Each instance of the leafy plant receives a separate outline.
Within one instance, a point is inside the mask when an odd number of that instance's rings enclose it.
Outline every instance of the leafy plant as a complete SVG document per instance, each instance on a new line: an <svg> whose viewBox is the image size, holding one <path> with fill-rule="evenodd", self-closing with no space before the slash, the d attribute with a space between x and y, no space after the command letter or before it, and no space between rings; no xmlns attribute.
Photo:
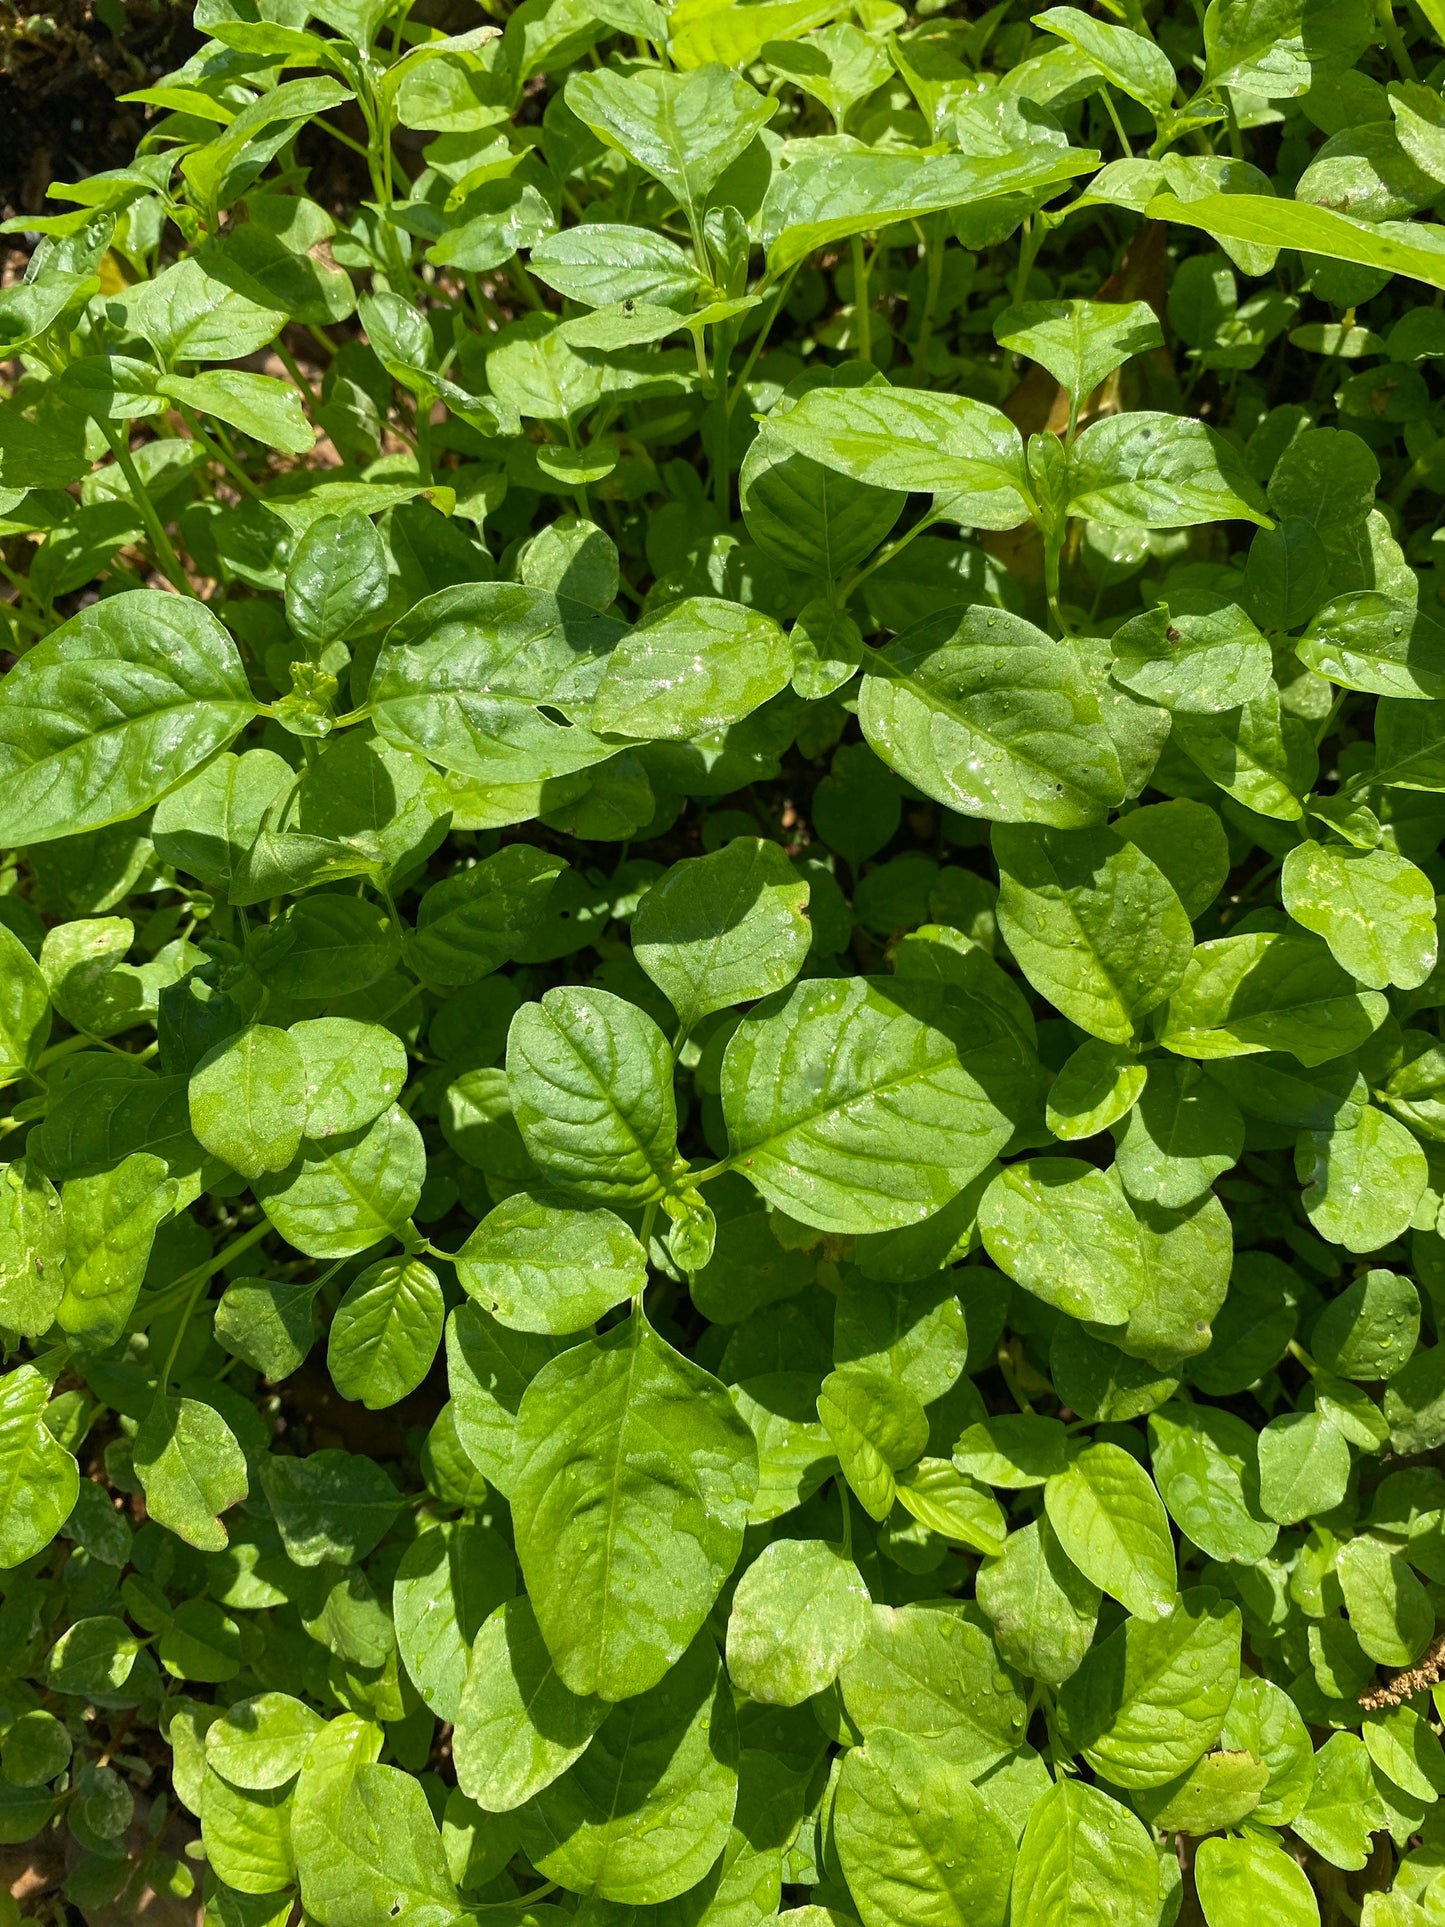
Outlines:
<svg viewBox="0 0 1445 1927"><path fill-rule="evenodd" d="M220 1927L586 1921L942 1927L1425 1925L1444 1918L1445 1074L1436 895L1445 815L1442 402L1445 12L1277 1L905 12L887 0L537 0L448 34L391 0L199 0L196 57L132 97L154 116L130 166L53 189L23 276L1 291L0 524L9 669L0 685L0 1132L0 1842L65 1843L38 1918L116 1919L187 1901Z"/></svg>

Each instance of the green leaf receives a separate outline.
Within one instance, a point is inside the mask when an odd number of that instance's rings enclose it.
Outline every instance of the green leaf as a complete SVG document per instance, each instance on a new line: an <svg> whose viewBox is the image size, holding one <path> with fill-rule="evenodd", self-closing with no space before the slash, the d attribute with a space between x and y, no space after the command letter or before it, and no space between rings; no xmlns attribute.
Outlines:
<svg viewBox="0 0 1445 1927"><path fill-rule="evenodd" d="M432 984L470 985L495 970L517 951L542 921L554 884L567 866L558 858L521 843L509 845L478 863L432 885L421 898L410 953L414 968Z"/></svg>
<svg viewBox="0 0 1445 1927"><path fill-rule="evenodd" d="M1243 1751L1219 1751L1203 1755L1187 1772L1158 1788L1135 1791L1134 1804L1157 1830L1207 1834L1235 1824L1256 1811L1259 1796L1268 1778L1269 1768Z"/></svg>
<svg viewBox="0 0 1445 1927"><path fill-rule="evenodd" d="M1410 1280L1385 1269L1371 1269L1326 1304L1310 1331L1310 1352L1328 1373L1368 1382L1391 1378L1408 1363L1415 1351L1420 1329L1420 1295Z"/></svg>
<svg viewBox="0 0 1445 1927"><path fill-rule="evenodd" d="M293 456L309 454L315 444L315 432L303 413L300 396L291 385L273 377L228 368L207 370L193 376L163 375L157 384L159 392L202 414L216 418L269 447Z"/></svg>
<svg viewBox="0 0 1445 1927"><path fill-rule="evenodd" d="M1291 934L1261 931L1216 939L1198 945L1184 977L1166 1009L1159 1043L1178 1054L1208 1060L1283 1049L1309 1068L1326 1063L1360 1046L1386 1017L1385 1000L1375 992L1359 990L1321 942Z"/></svg>
<svg viewBox="0 0 1445 1927"><path fill-rule="evenodd" d="M1146 1086L1150 1067L1133 1059L1128 1051L1091 1038L1080 1045L1065 1062L1049 1092L1046 1121L1054 1137L1067 1141L1090 1137L1127 1115Z"/></svg>
<svg viewBox="0 0 1445 1927"><path fill-rule="evenodd" d="M1408 1229L1430 1176L1425 1151L1401 1122L1372 1106L1364 1106L1353 1124L1332 1131L1301 1134L1296 1147L1296 1171L1305 1185L1304 1202L1309 1219L1321 1236L1354 1252L1376 1251Z"/></svg>
<svg viewBox="0 0 1445 1927"><path fill-rule="evenodd" d="M455 1259L462 1287L502 1324L521 1331L565 1334L584 1330L614 1306L641 1293L647 1279L646 1255L628 1225L607 1209L581 1210L520 1190L496 1206L470 1235Z"/></svg>
<svg viewBox="0 0 1445 1927"><path fill-rule="evenodd" d="M719 66L705 66L686 74L643 68L626 76L607 70L571 75L566 87L567 106L603 142L652 175L667 190L695 230L710 192L725 170L738 159L775 111L776 103Z"/></svg>
<svg viewBox="0 0 1445 1927"><path fill-rule="evenodd" d="M1033 824L1001 825L991 838L1000 870L999 926L1011 952L1034 988L1081 1028L1109 1043L1126 1044L1134 1039L1141 1019L1166 999L1182 980L1193 951L1193 930L1169 881L1143 851L1100 830L1047 830Z"/></svg>
<svg viewBox="0 0 1445 1927"><path fill-rule="evenodd" d="M777 843L739 836L712 854L675 863L645 892L632 918L633 955L670 1001L684 1032L715 1011L781 991L801 970L813 938L806 911L810 891Z"/></svg>
<svg viewBox="0 0 1445 1927"><path fill-rule="evenodd" d="M616 752L582 724L608 656L623 634L623 625L572 600L516 583L480 583L444 589L418 603L389 630L368 686L367 704L379 735L399 749L409 750L464 778L513 790L517 808L503 807L493 822L513 822L536 813L539 785L606 760Z"/></svg>
<svg viewBox="0 0 1445 1927"><path fill-rule="evenodd" d="M343 1779L340 1800L328 1808L313 1846L308 1828L306 1852L293 1817L292 1832L307 1910L338 1927L363 1927L364 1922L405 1918L410 1927L453 1927L462 1911L445 1859L441 1837L419 1781L394 1766L358 1764L348 1786ZM294 1794L297 1812L310 1789L308 1779L320 1768L319 1744L324 1735L317 1738Z"/></svg>
<svg viewBox="0 0 1445 1927"><path fill-rule="evenodd" d="M1428 1644L1434 1632L1434 1609L1427 1592L1403 1558L1382 1541L1364 1535L1341 1549L1336 1569L1352 1629L1370 1658L1386 1666L1399 1668L1413 1665Z"/></svg>
<svg viewBox="0 0 1445 1927"><path fill-rule="evenodd" d="M1142 411L1102 417L1085 430L1068 455L1068 512L1114 527L1179 528L1212 521L1244 519L1269 527L1263 495L1233 446L1218 432L1197 421Z"/></svg>
<svg viewBox="0 0 1445 1927"><path fill-rule="evenodd" d="M634 1005L610 993L565 987L549 991L539 1003L524 1005L511 1024L507 1047L507 1070L514 1115L530 1155L551 1180L588 1198L636 1205L659 1199L670 1185L678 1163L672 1053L656 1024Z"/></svg>
<svg viewBox="0 0 1445 1927"><path fill-rule="evenodd" d="M259 1793L284 1787L299 1772L311 1744L324 1723L305 1703L281 1691L267 1691L233 1703L205 1733L206 1764L232 1787Z"/></svg>
<svg viewBox="0 0 1445 1927"><path fill-rule="evenodd" d="M23 1072L33 1068L48 1039L51 1026L50 999L46 980L41 968L11 929L0 925L0 1061L0 1079L8 1083Z"/></svg>
<svg viewBox="0 0 1445 1927"><path fill-rule="evenodd" d="M479 1631L472 1647L457 1708L453 1750L459 1786L488 1812L514 1812L559 1777L582 1755L610 1709L606 1701L593 1696L576 1696L561 1681L544 1642L530 1600L522 1595L497 1608Z"/></svg>
<svg viewBox="0 0 1445 1927"><path fill-rule="evenodd" d="M133 1153L101 1175L67 1180L61 1192L66 1238L65 1291L56 1313L57 1324L86 1351L102 1351L119 1339L139 1294L157 1228L175 1207L176 1187L161 1159L148 1153Z"/></svg>
<svg viewBox="0 0 1445 1927"><path fill-rule="evenodd" d="M868 384L860 388L813 387L790 407L775 409L767 418L766 432L801 456L868 486L896 491L924 491L967 496L969 521L976 527L1009 528L1024 520L1031 508L1023 443L1016 428L998 409L968 397Z"/></svg>
<svg viewBox="0 0 1445 1927"><path fill-rule="evenodd" d="M755 1700L782 1706L797 1706L829 1685L863 1642L870 1596L856 1565L837 1548L820 1540L782 1539L765 1548L743 1576L735 1591L727 1628L727 1668L734 1685Z"/></svg>
<svg viewBox="0 0 1445 1927"><path fill-rule="evenodd" d="M1041 1300L1072 1315L1108 1325L1122 1324L1144 1295L1147 1285L1137 1220L1116 1174L1071 1158L1037 1158L1011 1165L994 1177L979 1207L979 1228L986 1250L1000 1267Z"/></svg>
<svg viewBox="0 0 1445 1927"><path fill-rule="evenodd" d="M1445 1790L1445 1750L1424 1716L1405 1705L1378 1712L1364 1723L1361 1736L1373 1762L1392 1784L1414 1798L1432 1804Z"/></svg>
<svg viewBox="0 0 1445 1927"><path fill-rule="evenodd" d="M947 1459L925 1457L895 1475L896 1494L905 1511L937 1536L990 1556L1001 1552L1004 1546L1007 1530L1002 1509L981 1483L963 1474Z"/></svg>
<svg viewBox="0 0 1445 1927"><path fill-rule="evenodd" d="M387 594L386 555L379 536L367 517L355 511L343 517L323 516L313 522L297 544L285 576L285 605L287 618L295 634L314 649L342 639L358 627L367 626Z"/></svg>
<svg viewBox="0 0 1445 1927"><path fill-rule="evenodd" d="M1209 193L1189 202L1170 194L1156 195L1146 206L1147 217L1201 229L1222 240L1301 250L1310 254L1403 275L1436 288L1445 287L1445 260L1435 249L1415 245L1401 236L1380 231L1379 226L1321 206L1266 195Z"/></svg>
<svg viewBox="0 0 1445 1927"><path fill-rule="evenodd" d="M306 1102L305 1135L314 1141L362 1130L391 1106L407 1082L406 1048L396 1034L382 1025L344 1017L324 1017L292 1024L289 1035L301 1054Z"/></svg>
<svg viewBox="0 0 1445 1927"><path fill-rule="evenodd" d="M749 535L770 556L806 576L836 580L863 560L888 536L907 499L900 489L871 486L795 450L772 432L773 413L749 446L739 479L740 504ZM832 387L851 392L878 384L876 372L862 363L846 363L836 370L813 370L780 399L778 409L784 411L813 388Z"/></svg>
<svg viewBox="0 0 1445 1927"><path fill-rule="evenodd" d="M904 1731L977 1776L1014 1753L1023 1741L1027 1709L1017 1681L1002 1664L988 1633L954 1599L895 1608L877 1604L871 1608L864 1643L840 1671L839 1684L847 1717L867 1741L880 1730Z"/></svg>
<svg viewBox="0 0 1445 1927"><path fill-rule="evenodd" d="M489 1527L466 1519L425 1529L400 1558L393 1587L392 1602L398 1652L408 1674L428 1706L442 1719L458 1722L473 1645L490 1615L512 1596L515 1580L513 1564L505 1545Z"/></svg>
<svg viewBox="0 0 1445 1927"><path fill-rule="evenodd" d="M722 1067L722 1103L730 1139L730 1161L774 1206L827 1231L871 1233L916 1222L937 1210L985 1168L1011 1134L1007 1114L1032 1084L1027 1052L1006 1018L983 1000L951 998L939 986L855 978L810 980L748 1015L729 1043Z"/></svg>
<svg viewBox="0 0 1445 1927"><path fill-rule="evenodd" d="M229 1534L218 1516L248 1496L249 1482L245 1456L229 1425L215 1407L193 1398L171 1398L162 1388L134 1440L134 1464L143 1488L149 1516L204 1552L219 1552L229 1544Z"/></svg>
<svg viewBox="0 0 1445 1927"><path fill-rule="evenodd" d="M296 1041L285 1031L257 1023L206 1054L192 1075L189 1088L190 1126L203 1147L249 1179L284 1170L298 1153L307 1116L305 1063Z"/></svg>
<svg viewBox="0 0 1445 1927"><path fill-rule="evenodd" d="M1259 1434L1257 1446L1262 1510L1282 1525L1291 1525L1315 1513L1330 1511L1344 1496L1350 1473L1349 1447L1339 1429L1318 1411L1282 1413L1269 1421Z"/></svg>
<svg viewBox="0 0 1445 1927"><path fill-rule="evenodd" d="M1241 1629L1240 1611L1207 1586L1185 1592L1168 1616L1153 1623L1131 1619L1088 1653L1061 1690L1058 1709L1066 1741L1108 1783L1129 1788L1162 1786L1186 1770L1217 1741L1239 1678Z"/></svg>
<svg viewBox="0 0 1445 1927"><path fill-rule="evenodd" d="M1134 355L1162 345L1163 337L1153 310L1144 302L1119 303L1077 300L1031 302L1006 309L994 322L994 335L1002 346L1041 364L1077 402L1082 403L1110 373ZM1132 55L1158 59L1161 50L1136 34L1096 22L1074 9L1054 8L1035 22L1075 40L1084 32L1127 48ZM1169 71L1166 100L1173 94L1173 71Z"/></svg>
<svg viewBox="0 0 1445 1927"><path fill-rule="evenodd" d="M344 1565L359 1561L378 1544L402 1503L390 1478L376 1462L349 1452L327 1449L303 1458L268 1455L261 1460L262 1486L289 1558L300 1567L315 1567L331 1560Z"/></svg>
<svg viewBox="0 0 1445 1927"><path fill-rule="evenodd" d="M389 1259L368 1267L352 1281L338 1306L330 1330L326 1362L341 1397L358 1400L371 1411L394 1405L422 1384L441 1342L446 1308L440 1283L432 1269L416 1260Z"/></svg>
<svg viewBox="0 0 1445 1927"><path fill-rule="evenodd" d="M736 1799L738 1746L731 1697L711 1639L702 1636L680 1653L667 1679L610 1711L581 1757L558 1778L537 1793L521 1814L521 1836L527 1856L540 1873L581 1891L626 1904L668 1900L696 1885L726 1845Z"/></svg>
<svg viewBox="0 0 1445 1927"><path fill-rule="evenodd" d="M846 1479L868 1513L881 1523L891 1510L895 1494L894 1474L917 1461L928 1443L928 1421L920 1401L906 1387L881 1374L852 1366L828 1375L818 1396L818 1415L828 1433Z"/></svg>
<svg viewBox="0 0 1445 1927"><path fill-rule="evenodd" d="M1176 712L1171 733L1180 748L1227 796L1257 814L1288 822L1298 821L1304 813L1304 797L1315 783L1318 761L1312 736L1301 720L1282 711L1278 689L1271 683L1262 694L1216 715Z"/></svg>
<svg viewBox="0 0 1445 1927"><path fill-rule="evenodd" d="M1210 1838L1201 1843L1195 1862L1196 1887L1208 1927L1242 1927L1265 1918L1284 1927L1317 1927L1319 1906L1304 1870L1281 1847L1254 1835L1238 1838Z"/></svg>
<svg viewBox="0 0 1445 1927"><path fill-rule="evenodd" d="M511 1469L516 1417L523 1393L537 1373L560 1348L545 1337L513 1331L496 1322L475 1305L460 1305L448 1318L446 1343L449 1379L458 1434L467 1455L485 1477L507 1496L511 1490Z"/></svg>
<svg viewBox="0 0 1445 1927"><path fill-rule="evenodd" d="M944 210L963 209L976 202L1045 199L1070 179L1095 167L1098 156L1089 150L1069 148L1055 130L1052 138L1031 121L990 131L986 152L942 154L830 151L801 156L784 170L775 171L759 216L768 243L768 272L777 277L810 253L851 237ZM1003 227L1006 233L1016 224L1017 215Z"/></svg>
<svg viewBox="0 0 1445 1927"><path fill-rule="evenodd" d="M0 1568L8 1570L35 1556L51 1542L71 1513L78 1497L79 1477L75 1459L52 1434L45 1421L51 1386L36 1368L23 1362L0 1379Z"/></svg>
<svg viewBox="0 0 1445 1927"><path fill-rule="evenodd" d="M403 1230L420 1198L426 1163L420 1131L400 1106L392 1105L364 1129L319 1141L303 1140L299 1155L287 1169L255 1180L255 1192L269 1221L284 1238L313 1258L338 1258L354 1255Z"/></svg>
<svg viewBox="0 0 1445 1927"><path fill-rule="evenodd" d="M1272 676L1272 657L1268 644L1242 609L1233 603L1204 614L1184 612L1176 616L1164 605L1128 620L1112 635L1114 678L1139 696L1177 713L1214 714L1247 704L1264 695Z"/></svg>
<svg viewBox="0 0 1445 1927"><path fill-rule="evenodd" d="M1315 1779L1315 1756L1307 1727L1290 1697L1282 1688L1263 1678L1242 1676L1230 1706L1220 1740L1225 1751L1243 1751L1267 1765L1269 1777L1253 1813L1263 1824L1280 1825L1291 1823L1308 1798Z"/></svg>
<svg viewBox="0 0 1445 1927"><path fill-rule="evenodd" d="M904 1733L883 1730L845 1754L833 1811L832 1831L839 1860L866 1927L891 1927L900 1920L926 1919L943 1927L1003 1927L1015 1848L1011 1829L974 1786L965 1770ZM960 1837L967 1837L968 1852L959 1853Z"/></svg>
<svg viewBox="0 0 1445 1927"><path fill-rule="evenodd" d="M711 597L691 597L673 603L629 632L612 651L590 707L589 722L598 733L645 740L691 740L737 723L788 685L792 671L791 649L781 626L765 613Z"/></svg>
<svg viewBox="0 0 1445 1927"><path fill-rule="evenodd" d="M1324 938L1337 962L1361 983L1376 991L1394 986L1413 990L1425 982L1435 965L1438 949L1434 889L1424 872L1406 858L1383 849L1353 850L1338 845L1305 841L1287 853L1281 874L1281 899L1295 922Z"/></svg>
<svg viewBox="0 0 1445 1927"><path fill-rule="evenodd" d="M163 860L199 879L209 887L224 891L229 887L260 827L268 806L294 779L289 765L273 751L257 748L238 755L223 751L162 798L152 820L151 836Z"/></svg>
<svg viewBox="0 0 1445 1927"><path fill-rule="evenodd" d="M586 1340L541 1369L522 1398L510 1487L517 1552L544 1638L564 1684L575 1693L619 1700L653 1688L693 1640L739 1554L745 1517L758 1481L754 1439L716 1380L661 1341L639 1312L600 1338Z"/></svg>
<svg viewBox="0 0 1445 1927"><path fill-rule="evenodd" d="M262 1792L248 1792L233 1787L207 1764L200 1798L202 1837L210 1868L229 1887L244 1894L271 1896L285 1892L294 1885L296 1870L290 1835L292 1805L290 1788L280 1787Z"/></svg>
<svg viewBox="0 0 1445 1927"><path fill-rule="evenodd" d="M1344 688L1404 699L1445 697L1445 626L1412 603L1376 590L1364 590L1337 597L1318 609L1294 646L1297 656L1317 673Z"/></svg>
<svg viewBox="0 0 1445 1927"><path fill-rule="evenodd" d="M1227 838L1218 814L1206 805L1185 797L1134 809L1111 824L1114 833L1142 849L1167 876L1192 920L1213 903L1232 866Z"/></svg>
<svg viewBox="0 0 1445 1927"><path fill-rule="evenodd" d="M1136 1818L1099 1789L1073 1779L1059 1779L1032 1809L1020 1844L1011 1897L1010 1919L1014 1927L1109 1927L1153 1927L1159 1916L1159 1865L1152 1840Z"/></svg>
<svg viewBox="0 0 1445 1927"><path fill-rule="evenodd" d="M1152 1470L1161 1496L1180 1531L1211 1558L1253 1566L1265 1558L1275 1545L1278 1529L1261 1515L1254 1431L1241 1419L1221 1407L1173 1401L1149 1416Z"/></svg>
<svg viewBox="0 0 1445 1927"><path fill-rule="evenodd" d="M1000 1555L983 1561L976 1584L978 1602L993 1624L994 1636L1004 1658L1024 1674L1057 1688L1076 1670L1090 1648L1098 1618L1101 1591L1065 1554L1046 1516L1010 1532Z"/></svg>
<svg viewBox="0 0 1445 1927"><path fill-rule="evenodd" d="M1034 23L1076 47L1104 77L1147 108L1157 122L1164 123L1170 115L1176 84L1174 72L1167 55L1153 40L1136 31L1108 24L1070 7L1053 7L1034 18ZM1117 364L1112 362L1096 378L1071 390L1075 393L1087 393ZM1158 334L1140 343L1144 346L1157 346Z"/></svg>
<svg viewBox="0 0 1445 1927"><path fill-rule="evenodd" d="M1362 1869L1369 1856L1372 1819L1376 1809L1370 1758L1360 1739L1351 1732L1335 1732L1315 1756L1315 1778L1307 1801L1290 1823L1297 1835L1332 1865L1347 1869Z"/></svg>
<svg viewBox="0 0 1445 1927"><path fill-rule="evenodd" d="M1208 1194L1211 1184L1235 1164L1245 1144L1245 1123L1232 1098L1193 1063L1163 1060L1153 1067L1146 1090L1117 1135L1116 1170L1128 1194L1139 1203L1173 1210L1189 1206Z"/></svg>
<svg viewBox="0 0 1445 1927"><path fill-rule="evenodd" d="M868 743L887 764L935 800L963 814L1012 823L1035 822L1066 828L1097 823L1124 795L1117 754L1102 719L1097 699L1073 652L1014 615L977 607L929 618L909 628L869 659L859 699L859 719Z"/></svg>
<svg viewBox="0 0 1445 1927"><path fill-rule="evenodd" d="M0 834L7 843L34 843L95 830L141 813L236 736L257 711L235 645L213 615L193 599L141 589L95 602L31 649L0 684L0 771L7 799L0 811Z"/></svg>
<svg viewBox="0 0 1445 1927"><path fill-rule="evenodd" d="M1064 1472L1053 1475L1044 1487L1047 1517L1067 1557L1090 1579L1143 1621L1163 1621L1174 1611L1177 1583L1175 1557L1165 1510L1149 1476L1129 1453L1112 1442L1097 1442L1082 1449Z"/></svg>
<svg viewBox="0 0 1445 1927"><path fill-rule="evenodd" d="M49 1327L56 1314L65 1290L66 1235L59 1194L49 1179L22 1156L0 1169L0 1323L27 1337L36 1338Z"/></svg>

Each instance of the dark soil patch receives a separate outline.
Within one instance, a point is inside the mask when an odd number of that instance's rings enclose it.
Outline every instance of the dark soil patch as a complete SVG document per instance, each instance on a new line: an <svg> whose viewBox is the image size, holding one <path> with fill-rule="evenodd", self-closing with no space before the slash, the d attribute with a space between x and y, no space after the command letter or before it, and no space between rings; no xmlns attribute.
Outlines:
<svg viewBox="0 0 1445 1927"><path fill-rule="evenodd" d="M146 108L116 98L146 85L185 61L202 42L192 23L189 0L53 0L45 9L27 10L23 0L0 26L0 207L6 216L41 212L50 180L72 180L128 162L146 126Z"/></svg>

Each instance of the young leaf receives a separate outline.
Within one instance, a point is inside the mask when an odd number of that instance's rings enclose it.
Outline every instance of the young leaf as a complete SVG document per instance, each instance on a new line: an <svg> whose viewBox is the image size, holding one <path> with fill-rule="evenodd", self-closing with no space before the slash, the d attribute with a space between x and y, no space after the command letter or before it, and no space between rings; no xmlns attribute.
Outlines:
<svg viewBox="0 0 1445 1927"><path fill-rule="evenodd" d="M393 1405L416 1389L428 1373L442 1338L446 1304L435 1272L416 1260L390 1259L368 1267L353 1280L337 1308L330 1331L326 1361L337 1389L343 1397L358 1400L372 1411Z"/></svg>

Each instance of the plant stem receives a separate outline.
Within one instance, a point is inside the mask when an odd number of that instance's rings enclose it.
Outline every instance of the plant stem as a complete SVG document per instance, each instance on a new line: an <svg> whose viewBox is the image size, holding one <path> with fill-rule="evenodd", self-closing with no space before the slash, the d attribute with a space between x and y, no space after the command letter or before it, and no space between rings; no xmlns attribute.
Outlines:
<svg viewBox="0 0 1445 1927"><path fill-rule="evenodd" d="M145 486L124 435L107 420L100 420L100 427L123 474L156 552L156 560L176 591L198 600L202 599L182 567L156 508Z"/></svg>
<svg viewBox="0 0 1445 1927"><path fill-rule="evenodd" d="M859 359L872 362L871 318L868 265L861 236L853 236L850 243L854 293L853 312L854 324L853 329L855 350Z"/></svg>

